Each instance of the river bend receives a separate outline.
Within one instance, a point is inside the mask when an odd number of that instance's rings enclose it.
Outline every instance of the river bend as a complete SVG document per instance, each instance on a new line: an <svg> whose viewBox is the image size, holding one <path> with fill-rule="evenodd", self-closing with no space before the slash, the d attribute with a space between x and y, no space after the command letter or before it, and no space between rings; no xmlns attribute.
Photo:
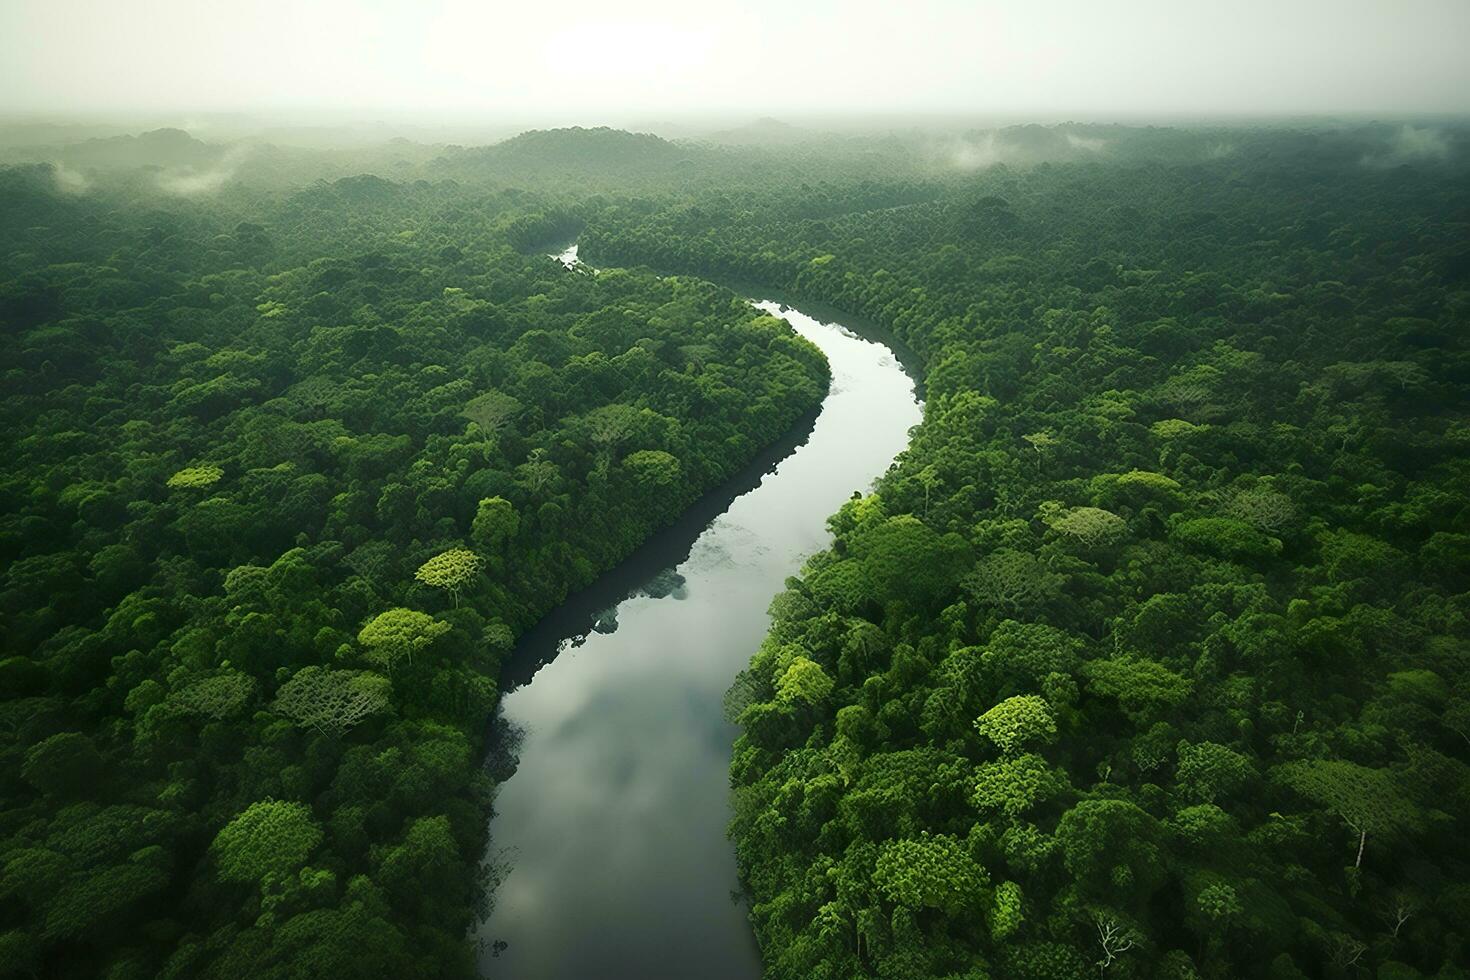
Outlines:
<svg viewBox="0 0 1470 980"><path fill-rule="evenodd" d="M649 977L758 978L760 959L742 906L731 898L739 889L732 848L724 832L730 816L727 770L734 730L722 717L722 696L769 629L767 605L806 557L830 543L824 520L857 490L866 491L903 447L921 412L912 381L885 345L768 300L754 305L780 316L827 355L833 382L813 426L767 452L750 470L710 496L585 593L572 598L522 638L508 665L499 737L518 758L514 774L499 788L491 825L492 860L501 867L493 912L478 928L482 973L512 980L644 980ZM575 246L559 258L575 267Z"/></svg>

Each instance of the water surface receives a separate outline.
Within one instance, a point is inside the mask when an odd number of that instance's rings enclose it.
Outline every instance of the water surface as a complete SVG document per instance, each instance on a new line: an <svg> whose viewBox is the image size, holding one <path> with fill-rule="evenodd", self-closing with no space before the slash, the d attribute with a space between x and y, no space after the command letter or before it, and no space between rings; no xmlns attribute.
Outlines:
<svg viewBox="0 0 1470 980"><path fill-rule="evenodd" d="M779 315L824 351L832 367L833 385L813 426L777 447L583 595L574 597L523 637L507 668L503 726L519 736L517 768L499 790L490 830L494 851L507 868L496 892L494 911L479 928L484 973L516 980L645 980L650 977L757 978L761 964L742 906L732 899L738 888L733 850L724 833L730 816L727 771L734 729L722 719L722 695L768 630L767 605L806 556L829 543L824 520L856 491L867 490L907 442L907 430L921 419L913 385L887 347L768 300L755 305ZM575 247L560 257L575 268Z"/></svg>

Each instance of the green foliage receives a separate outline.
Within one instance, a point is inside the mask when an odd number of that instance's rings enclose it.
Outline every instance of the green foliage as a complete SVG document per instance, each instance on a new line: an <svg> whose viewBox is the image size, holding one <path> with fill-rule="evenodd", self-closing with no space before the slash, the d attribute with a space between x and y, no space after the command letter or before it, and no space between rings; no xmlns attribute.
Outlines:
<svg viewBox="0 0 1470 980"><path fill-rule="evenodd" d="M491 554L498 554L518 535L520 527L520 519L513 505L503 497L496 496L480 500L471 527L471 536L476 545Z"/></svg>
<svg viewBox="0 0 1470 980"><path fill-rule="evenodd" d="M1280 552L1280 542L1268 537L1245 522L1223 517L1206 517L1184 521L1173 529L1172 537L1186 547L1223 558L1246 562L1269 558Z"/></svg>
<svg viewBox="0 0 1470 980"><path fill-rule="evenodd" d="M0 310L7 460L0 527L0 752L9 762L0 833L0 961L13 974L50 976L465 976L491 787L479 769L499 659L514 637L816 408L829 379L817 353L722 289L683 275L569 272L531 249L576 231L590 261L749 281L871 321L901 343L924 382L925 420L878 488L833 515L833 544L774 605L774 633L738 686L733 839L767 973L775 977L1455 976L1464 971L1470 745L1467 500L1464 159L1365 167L1393 129L1348 123L1328 128L1017 127L988 134L1009 164L946 174L903 136L746 152L607 131L538 132L489 149L393 147L394 181L369 174L324 181L324 158L280 150L219 196L161 198L154 173L101 174L89 194L60 195L50 166L0 168ZM310 799L322 837L297 865L248 887L222 888L205 847L251 800ZM387 652L394 680L345 668L374 617L434 601L425 587L450 591L432 664ZM1041 698L1056 731L1002 745L970 724L1013 698ZM469 543L486 568L425 584L414 570ZM180 133L159 139L193 167L212 150ZM330 166L387 166L366 151Z"/></svg>
<svg viewBox="0 0 1470 980"><path fill-rule="evenodd" d="M917 838L892 841L881 847L873 872L874 883L881 893L890 900L911 909L934 908L952 915L977 909L989 880L984 870L969 855L961 842L954 837L924 833Z"/></svg>
<svg viewBox="0 0 1470 980"><path fill-rule="evenodd" d="M1190 696L1192 685L1190 681L1155 661L1140 657L1126 655L1109 659L1089 661L1083 669L1090 690L1101 696L1115 699L1124 713L1138 723L1151 721L1176 709Z"/></svg>
<svg viewBox="0 0 1470 980"><path fill-rule="evenodd" d="M323 832L305 805L293 802L266 800L251 805L222 828L210 846L215 858L218 876L222 881L255 884L263 882L268 876L285 874L300 868L323 840Z"/></svg>
<svg viewBox="0 0 1470 980"><path fill-rule="evenodd" d="M514 186L450 179L471 151L416 149L406 170L374 152L335 160L291 150L217 194L161 195L156 171L100 167L87 194L58 195L49 168L1 166L0 334L6 471L0 479L0 754L7 762L0 801L0 971L42 976L470 976L492 783L481 766L503 658L523 631L739 470L819 405L829 377L819 352L723 287L639 271L581 275L523 249L586 224L589 182L527 174ZM321 836L306 865L271 871L253 888L222 888L207 846L252 800L310 800ZM215 148L177 132L162 142L213 167ZM391 165L394 179L343 171Z"/></svg>
<svg viewBox="0 0 1470 980"><path fill-rule="evenodd" d="M216 483L224 476L224 471L220 467L207 465L183 468L168 478L166 485L171 488L206 488Z"/></svg>
<svg viewBox="0 0 1470 980"><path fill-rule="evenodd" d="M993 906L989 914L990 936L995 943L1001 943L1015 933L1021 926L1024 920L1021 888L1014 882L1006 881L998 884L994 891Z"/></svg>
<svg viewBox="0 0 1470 980"><path fill-rule="evenodd" d="M473 552L466 549L452 549L435 556L422 564L415 573L415 579L434 588L443 589L453 595L457 606L460 592L473 582L481 570L483 559Z"/></svg>
<svg viewBox="0 0 1470 980"><path fill-rule="evenodd" d="M401 659L407 659L411 662L414 654L426 651L438 640L450 632L450 625L437 620L425 613L404 608L393 608L380 613L367 623L358 633L358 641L366 650L366 658L380 669L389 670Z"/></svg>
<svg viewBox="0 0 1470 980"><path fill-rule="evenodd" d="M1362 847L1369 834L1394 834L1413 829L1422 821L1421 811L1404 796L1403 789L1391 771L1367 767L1344 760L1330 759L1288 763L1276 768L1275 775L1278 780L1318 806L1336 815L1361 837L1356 864L1361 864L1363 854Z"/></svg>
<svg viewBox="0 0 1470 980"><path fill-rule="evenodd" d="M368 671L351 671L312 666L297 671L281 686L273 703L274 710L303 726L311 728L330 737L340 737L369 718L387 711L392 701L392 688L388 679Z"/></svg>
<svg viewBox="0 0 1470 980"><path fill-rule="evenodd" d="M834 683L819 664L805 657L796 657L780 676L776 686L778 700L785 703L797 703L816 705L823 701L831 691Z"/></svg>
<svg viewBox="0 0 1470 980"><path fill-rule="evenodd" d="M1015 755L1023 746L1048 743L1056 738L1057 728L1050 708L1043 698L1033 695L1018 695L1006 699L982 714L974 723L978 732L993 743L1006 755Z"/></svg>
<svg viewBox="0 0 1470 980"><path fill-rule="evenodd" d="M225 670L213 676L206 677L190 683L170 695L169 703L181 711L217 720L223 720L237 715L253 698L257 685L253 678L239 671Z"/></svg>
<svg viewBox="0 0 1470 980"><path fill-rule="evenodd" d="M95 782L102 775L103 760L92 739L83 734L74 732L61 732L33 745L26 753L20 773L25 780L42 792L62 797L75 797L89 794L95 787Z"/></svg>
<svg viewBox="0 0 1470 980"><path fill-rule="evenodd" d="M1045 801L1062 793L1068 787L1065 775L1053 769L1038 755L1028 753L996 761L983 763L977 767L974 787L970 798L975 807L984 814L999 812L1010 818L1017 818Z"/></svg>
<svg viewBox="0 0 1470 980"><path fill-rule="evenodd" d="M835 541L772 606L774 643L752 660L731 777L740 801L731 829L758 939L771 975L947 977L978 969L1003 977L1458 975L1465 967L1458 913L1470 864L1470 691L1457 679L1470 669L1463 520L1470 487L1463 413L1470 362L1463 321L1465 161L1376 175L1360 161L1382 129L1345 127L1335 133L1235 130L1230 159L1207 160L1201 132L1108 130L1110 162L994 167L954 178L923 203L813 218L790 181L738 197L692 190L641 212L610 209L590 219L581 254L697 274L737 275L874 322L906 347L925 384L925 421L872 495L847 503L828 521ZM922 904L914 887L896 914L892 848L927 835L957 840L1001 882L981 906L953 912ZM764 700L797 656L821 665L834 683L819 705L796 713ZM802 788L816 773L833 773L841 791L805 824ZM991 134L1027 147L1066 139L1060 128ZM1417 889L1437 895L1438 908L1398 900ZM873 922L858 942L846 922Z"/></svg>

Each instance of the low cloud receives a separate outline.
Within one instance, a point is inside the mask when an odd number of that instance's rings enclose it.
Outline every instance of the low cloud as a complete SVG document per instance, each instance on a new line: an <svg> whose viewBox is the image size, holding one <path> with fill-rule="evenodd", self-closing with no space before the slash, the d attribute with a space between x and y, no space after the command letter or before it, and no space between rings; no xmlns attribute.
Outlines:
<svg viewBox="0 0 1470 980"><path fill-rule="evenodd" d="M1068 143L1072 148L1085 150L1091 152L1101 152L1106 146L1108 141L1101 138L1089 138L1071 132L1064 134Z"/></svg>
<svg viewBox="0 0 1470 980"><path fill-rule="evenodd" d="M202 171L192 170L180 173L161 172L157 177L157 186L166 193L179 196L198 196L215 193L234 178L241 164L250 152L247 148L238 146L229 149L214 168Z"/></svg>
<svg viewBox="0 0 1470 980"><path fill-rule="evenodd" d="M944 165L951 169L966 171L972 171L987 168L1001 162L1003 154L994 133L988 133L981 139L971 139L959 138L949 142L940 149L939 156Z"/></svg>
<svg viewBox="0 0 1470 980"><path fill-rule="evenodd" d="M81 172L68 167L64 164L58 161L51 164L54 187L59 193L76 195L85 193L90 187L90 180Z"/></svg>
<svg viewBox="0 0 1470 980"><path fill-rule="evenodd" d="M1388 167L1417 162L1445 162L1451 154L1451 145L1448 137L1442 130L1432 127L1418 127L1406 124L1390 137L1381 151L1367 153L1361 161L1365 166Z"/></svg>

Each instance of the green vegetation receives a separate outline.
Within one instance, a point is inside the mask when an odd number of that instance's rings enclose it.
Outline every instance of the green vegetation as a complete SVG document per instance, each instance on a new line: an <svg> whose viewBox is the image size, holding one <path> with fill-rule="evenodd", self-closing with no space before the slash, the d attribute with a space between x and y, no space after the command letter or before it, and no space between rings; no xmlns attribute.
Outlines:
<svg viewBox="0 0 1470 980"><path fill-rule="evenodd" d="M577 274L509 244L540 203L522 196L357 176L267 198L139 199L127 188L66 197L41 167L0 171L0 294L5 368L0 677L0 975L147 977L434 977L472 975L474 950L464 937L486 898L481 865L492 783L482 766L500 659L516 635L792 427L825 393L826 367L817 350L716 286L640 273Z"/></svg>
<svg viewBox="0 0 1470 980"><path fill-rule="evenodd" d="M1344 153L1352 134L1242 133L1242 151L1216 160L1128 162L1146 140L1182 145L1165 131L1119 142L1107 162L986 169L930 203L817 218L788 211L782 195L691 195L658 208L606 207L581 239L589 259L750 280L878 322L917 352L927 391L926 422L875 492L832 517L833 548L814 557L773 606L773 631L727 700L742 729L732 762L735 842L769 976L786 978L1341 977L1462 977L1470 966L1470 727L1470 450L1466 175L1462 164L1374 168L1368 155Z"/></svg>
<svg viewBox="0 0 1470 980"><path fill-rule="evenodd" d="M751 282L879 324L911 350L926 391L925 423L880 485L830 517L833 539L775 599L770 636L732 687L734 841L768 975L779 978L1466 977L1470 963L1470 370L1470 194L1462 130L1436 135L1432 159L1395 156L1392 127L1311 130L1022 127L954 139L830 138L790 130L752 144L681 143L607 130L537 132L489 149L395 145L375 153L257 151L214 196L177 190L178 178L234 157L175 131L84 143L37 163L0 170L0 309L4 371L0 610L0 975L145 977L458 976L474 970L466 930L482 908L491 776L482 765L501 658L521 632L811 412L828 383L820 353L708 280ZM599 274L564 269L539 251L575 233Z"/></svg>

